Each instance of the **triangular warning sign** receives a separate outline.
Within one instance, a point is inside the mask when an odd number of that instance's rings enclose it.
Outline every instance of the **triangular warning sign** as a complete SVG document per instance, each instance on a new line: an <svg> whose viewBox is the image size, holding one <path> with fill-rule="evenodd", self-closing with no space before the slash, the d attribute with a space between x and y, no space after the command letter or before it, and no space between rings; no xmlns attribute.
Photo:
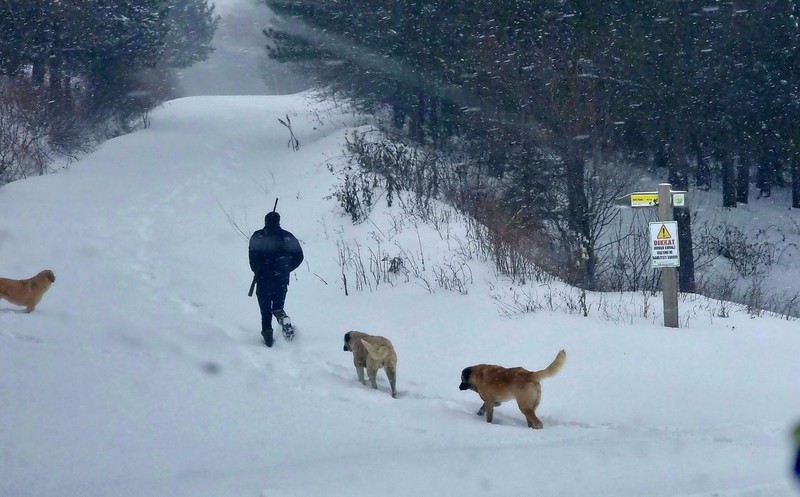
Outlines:
<svg viewBox="0 0 800 497"><path fill-rule="evenodd" d="M657 239L668 239L672 238L671 234L670 234L665 225L662 224L657 236Z"/></svg>

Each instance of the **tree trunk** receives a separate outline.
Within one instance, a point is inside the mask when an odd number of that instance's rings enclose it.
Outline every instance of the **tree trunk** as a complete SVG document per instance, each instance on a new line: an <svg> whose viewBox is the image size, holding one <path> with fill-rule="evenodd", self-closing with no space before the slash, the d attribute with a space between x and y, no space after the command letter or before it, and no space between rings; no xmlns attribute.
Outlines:
<svg viewBox="0 0 800 497"><path fill-rule="evenodd" d="M771 147L765 147L758 163L757 168L757 183L759 191L758 198L762 197L767 198L771 197L771 189L777 168L776 161L776 155Z"/></svg>
<svg viewBox="0 0 800 497"><path fill-rule="evenodd" d="M722 207L734 208L737 206L736 197L735 170L735 164L733 155L728 144L721 145L721 150L718 151L716 155L721 167L722 191Z"/></svg>
<svg viewBox="0 0 800 497"><path fill-rule="evenodd" d="M74 98L72 88L71 79L69 75L64 75L63 92L63 99L65 108L67 112L72 112L74 109Z"/></svg>
<svg viewBox="0 0 800 497"><path fill-rule="evenodd" d="M690 293L694 293L696 289L694 261L693 254L693 241L691 227L691 214L687 206L683 208L675 209L673 213L675 219L678 223L679 249L680 249L679 286L681 292Z"/></svg>
<svg viewBox="0 0 800 497"><path fill-rule="evenodd" d="M679 288L681 292L695 293L695 281L693 251L693 243L691 229L691 215L688 207L673 209L673 215L678 225L678 236L680 253L679 280ZM686 151L686 140L683 134L675 131L673 136L669 163L670 167L670 180L673 190L688 191L688 176L689 166Z"/></svg>
<svg viewBox="0 0 800 497"><path fill-rule="evenodd" d="M32 66L31 81L32 87L36 89L43 88L46 71L46 67L44 58L40 57L35 57L32 62Z"/></svg>
<svg viewBox="0 0 800 497"><path fill-rule="evenodd" d="M49 65L49 85L48 89L49 101L49 106L57 113L64 108L63 86L64 82L62 62L60 56L56 55L50 56Z"/></svg>
<svg viewBox="0 0 800 497"><path fill-rule="evenodd" d="M577 243L571 245L577 249L576 260L580 265L579 281L584 289L594 286L595 261L589 259L595 255L591 249L591 227L589 217L589 210L585 184L585 159L581 140L576 139L582 132L580 125L580 113L584 111L579 104L580 98L580 89L578 83L578 76L579 58L576 52L567 70L567 84L570 94L565 104L566 114L569 124L566 135L561 137L563 144L567 186L568 220L569 228Z"/></svg>
<svg viewBox="0 0 800 497"><path fill-rule="evenodd" d="M702 145L696 137L692 142L692 151L697 161L697 165L695 177L697 188L703 191L709 191L711 188L711 168L709 162L709 157L706 156Z"/></svg>
<svg viewBox="0 0 800 497"><path fill-rule="evenodd" d="M747 204L749 199L750 164L749 157L746 153L739 156L739 161L737 169L736 194L737 201L741 203Z"/></svg>
<svg viewBox="0 0 800 497"><path fill-rule="evenodd" d="M800 208L800 153L796 152L791 154L789 160L791 161L792 181L792 208Z"/></svg>
<svg viewBox="0 0 800 497"><path fill-rule="evenodd" d="M404 105L396 100L396 101L392 103L393 115L393 125L397 131L403 131L407 113Z"/></svg>
<svg viewBox="0 0 800 497"><path fill-rule="evenodd" d="M416 103L413 105L411 128L412 139L419 143L423 142L425 134L424 130L425 124L426 100L426 94L422 91L418 91L416 97Z"/></svg>
<svg viewBox="0 0 800 497"><path fill-rule="evenodd" d="M431 95L429 99L427 123L428 125L428 131L433 144L438 145L440 138L439 106L439 101L435 96Z"/></svg>
<svg viewBox="0 0 800 497"><path fill-rule="evenodd" d="M584 179L585 169L585 161L576 148L573 144L570 155L566 160L566 165L569 223L570 229L577 239L576 247L581 251L576 255L577 259L581 263L583 275L581 279L589 285L593 284L595 263L589 257L595 255L589 252L590 238L591 234L588 213L588 201L586 195Z"/></svg>

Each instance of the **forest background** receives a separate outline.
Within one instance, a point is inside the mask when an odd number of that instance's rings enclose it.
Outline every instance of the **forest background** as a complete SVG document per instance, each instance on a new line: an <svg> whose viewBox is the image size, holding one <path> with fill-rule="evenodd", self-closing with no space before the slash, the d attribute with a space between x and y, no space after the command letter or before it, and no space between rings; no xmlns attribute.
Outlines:
<svg viewBox="0 0 800 497"><path fill-rule="evenodd" d="M659 272L650 268L643 212L620 211L614 201L637 187L665 182L690 193L690 209L675 209L681 246L680 290L743 303L755 313L766 311L799 316L800 290L771 280L798 256L800 189L800 131L795 124L800 103L800 32L796 2L581 1L491 2L397 1L379 5L363 0L296 2L267 0L261 5L277 15L265 28L261 47L272 60L285 64L322 98L341 103L364 115L369 124L351 135L344 151L352 166L339 171L338 201L356 224L365 221L377 201L391 202L398 190L412 191L423 212L432 199L444 200L487 228L487 246L498 269L514 280L557 278L585 290L657 292ZM92 1L2 1L0 5L0 184L51 170L56 157L76 157L108 138L148 124L149 111L177 95L175 73L209 57L218 20L213 4L202 0ZM748 232L737 219L750 203L775 198L775 216Z"/></svg>

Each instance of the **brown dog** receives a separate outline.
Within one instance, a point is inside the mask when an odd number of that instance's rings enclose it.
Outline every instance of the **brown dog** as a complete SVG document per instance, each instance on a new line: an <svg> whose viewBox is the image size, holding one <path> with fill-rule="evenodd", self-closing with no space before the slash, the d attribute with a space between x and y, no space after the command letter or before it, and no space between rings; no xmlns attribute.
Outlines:
<svg viewBox="0 0 800 497"><path fill-rule="evenodd" d="M26 312L30 313L40 301L43 295L50 287L55 280L55 276L53 270L43 270L33 277L25 280L18 280L6 278L0 278L0 300L5 299L13 304L26 307Z"/></svg>
<svg viewBox="0 0 800 497"><path fill-rule="evenodd" d="M344 351L351 351L358 378L361 383L366 385L363 369L367 369L368 376L372 387L377 389L377 372L382 366L385 370L391 387L392 397L396 399L396 369L397 357L391 342L384 337L370 335L356 331L350 331L344 334Z"/></svg>
<svg viewBox="0 0 800 497"><path fill-rule="evenodd" d="M484 403L477 413L479 415L485 414L487 423L492 423L493 411L494 407L505 401L515 398L520 409L527 419L528 428L541 429L543 425L540 419L536 416L535 410L538 406L541 399L541 391L540 380L555 375L562 367L566 358L566 352L562 349L551 364L544 370L532 372L521 367L509 368L494 365L482 364L464 368L461 377L460 390L472 390L478 393Z"/></svg>

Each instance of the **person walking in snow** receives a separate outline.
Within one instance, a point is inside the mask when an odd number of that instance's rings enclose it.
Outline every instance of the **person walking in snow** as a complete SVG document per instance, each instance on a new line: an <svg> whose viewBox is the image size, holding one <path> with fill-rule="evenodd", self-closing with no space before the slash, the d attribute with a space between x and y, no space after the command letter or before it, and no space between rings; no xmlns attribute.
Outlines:
<svg viewBox="0 0 800 497"><path fill-rule="evenodd" d="M287 341L292 341L294 333L291 321L284 311L284 305L291 273L303 262L304 256L300 243L292 233L281 228L279 214L273 210L265 216L265 227L253 233L249 242L249 261L256 285L256 293L261 313L262 333L266 347L271 347L273 343L272 316L275 316Z"/></svg>

